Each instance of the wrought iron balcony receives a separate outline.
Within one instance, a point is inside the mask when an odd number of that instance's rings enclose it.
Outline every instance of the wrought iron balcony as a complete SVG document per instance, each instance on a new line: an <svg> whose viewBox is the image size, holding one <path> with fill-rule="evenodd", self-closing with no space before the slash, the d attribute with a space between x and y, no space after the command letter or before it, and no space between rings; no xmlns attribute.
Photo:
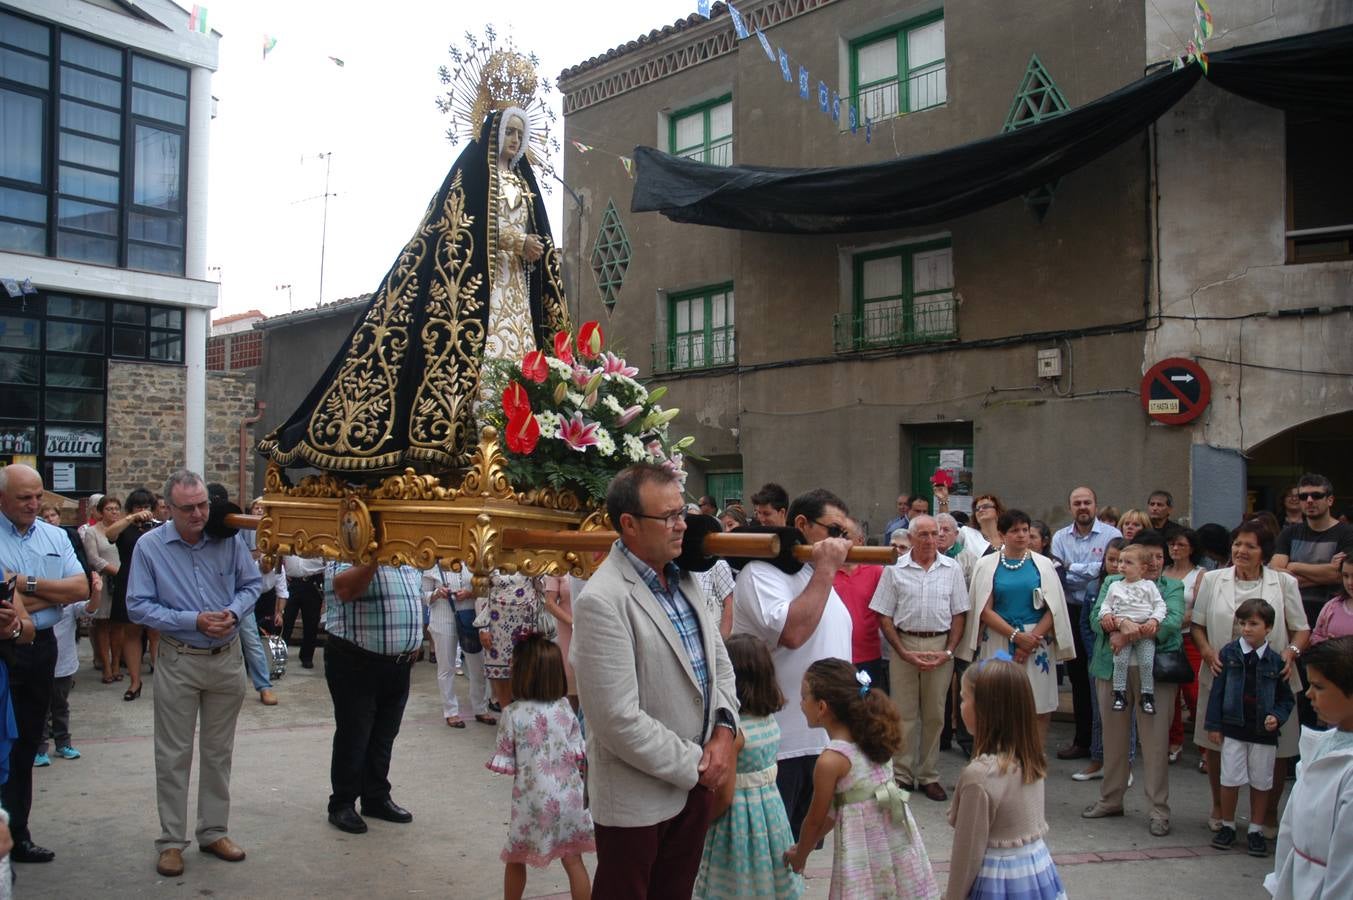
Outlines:
<svg viewBox="0 0 1353 900"><path fill-rule="evenodd" d="M734 365L736 361L735 333L730 330L714 332L707 340L703 335L680 335L667 341L652 344L653 365L651 370L655 374L666 374L683 371L707 369Z"/></svg>
<svg viewBox="0 0 1353 900"><path fill-rule="evenodd" d="M952 297L919 298L906 307L901 304L867 310L859 315L836 314L833 318L835 352L842 353L879 348L895 347L953 340L957 338L957 300Z"/></svg>

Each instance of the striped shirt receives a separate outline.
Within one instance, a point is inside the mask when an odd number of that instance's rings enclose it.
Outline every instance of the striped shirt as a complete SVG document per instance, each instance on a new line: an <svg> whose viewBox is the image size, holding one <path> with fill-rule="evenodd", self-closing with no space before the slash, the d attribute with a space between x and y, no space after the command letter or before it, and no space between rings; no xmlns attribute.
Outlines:
<svg viewBox="0 0 1353 900"><path fill-rule="evenodd" d="M675 629L686 652L702 692L707 711L710 705L710 678L703 646L703 638L699 617L694 607L680 589L681 570L671 561L664 566L664 574L668 586L664 588L655 571L631 552L617 539L616 546L629 561L663 608Z"/></svg>
<svg viewBox="0 0 1353 900"><path fill-rule="evenodd" d="M329 562L325 568L325 628L328 633L376 654L395 656L417 650L422 638L423 620L420 571L412 567L378 567L369 585L361 596L350 602L341 602L333 591L334 577L352 566L347 562Z"/></svg>

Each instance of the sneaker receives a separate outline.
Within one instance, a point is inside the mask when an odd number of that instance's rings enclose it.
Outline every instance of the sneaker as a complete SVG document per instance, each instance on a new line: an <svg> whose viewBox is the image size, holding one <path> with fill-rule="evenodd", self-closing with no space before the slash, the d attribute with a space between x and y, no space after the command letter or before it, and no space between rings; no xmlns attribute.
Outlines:
<svg viewBox="0 0 1353 900"><path fill-rule="evenodd" d="M1143 693L1141 696L1140 705L1143 713L1150 715L1154 715L1156 711L1154 704L1154 695L1151 693Z"/></svg>
<svg viewBox="0 0 1353 900"><path fill-rule="evenodd" d="M35 757L33 765L35 768L40 767L46 767L51 765L51 760L47 753L37 753Z"/></svg>
<svg viewBox="0 0 1353 900"><path fill-rule="evenodd" d="M1119 691L1115 690L1113 693L1113 702L1111 707L1113 711L1124 711L1127 705L1126 694L1124 691Z"/></svg>
<svg viewBox="0 0 1353 900"><path fill-rule="evenodd" d="M1235 843L1236 837L1235 829L1230 826L1223 825L1211 841L1211 847L1221 850L1230 850Z"/></svg>
<svg viewBox="0 0 1353 900"><path fill-rule="evenodd" d="M1256 857L1263 857L1267 856L1268 850L1267 841L1262 832L1258 831L1250 831L1247 838L1248 844L1248 855Z"/></svg>
<svg viewBox="0 0 1353 900"><path fill-rule="evenodd" d="M63 759L70 760L79 759L81 755L80 751L70 746L57 747L55 753Z"/></svg>

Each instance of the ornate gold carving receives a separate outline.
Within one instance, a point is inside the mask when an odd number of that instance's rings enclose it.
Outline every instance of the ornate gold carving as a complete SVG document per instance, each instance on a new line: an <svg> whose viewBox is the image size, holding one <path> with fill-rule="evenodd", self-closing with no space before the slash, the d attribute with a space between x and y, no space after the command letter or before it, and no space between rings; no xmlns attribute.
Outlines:
<svg viewBox="0 0 1353 900"><path fill-rule="evenodd" d="M283 490L286 495L296 497L333 498L341 498L351 493L362 495L368 494L367 489L352 486L343 480L329 473L323 473L318 475L305 476L297 486Z"/></svg>
<svg viewBox="0 0 1353 900"><path fill-rule="evenodd" d="M376 560L377 543L372 539L374 531L370 513L365 503L356 494L350 494L342 500L339 510L337 527L338 547L344 558L352 560L361 565L366 565Z"/></svg>
<svg viewBox="0 0 1353 900"><path fill-rule="evenodd" d="M456 498L509 500L517 503L520 498L509 482L506 475L506 458L502 453L497 429L491 426L484 426L481 432L481 439L472 456L470 468L457 491L452 495Z"/></svg>
<svg viewBox="0 0 1353 900"><path fill-rule="evenodd" d="M467 530L467 552L463 562L473 573L486 576L497 567L496 554L498 539L498 531L494 526L491 517L485 512L476 516L474 523Z"/></svg>
<svg viewBox="0 0 1353 900"><path fill-rule="evenodd" d="M417 474L414 468L406 468L403 474L387 477L371 495L372 499L405 500L447 500L453 492L442 486L439 477L427 474Z"/></svg>
<svg viewBox="0 0 1353 900"><path fill-rule="evenodd" d="M289 486L281 468L276 462L270 460L265 470L265 494L277 494L284 493Z"/></svg>

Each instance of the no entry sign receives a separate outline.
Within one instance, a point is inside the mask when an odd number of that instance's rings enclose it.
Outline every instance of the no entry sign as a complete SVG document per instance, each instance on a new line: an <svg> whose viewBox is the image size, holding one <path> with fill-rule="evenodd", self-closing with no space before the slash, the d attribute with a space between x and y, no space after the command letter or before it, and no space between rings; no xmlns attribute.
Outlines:
<svg viewBox="0 0 1353 900"><path fill-rule="evenodd" d="M1150 417L1164 424L1175 425L1185 424L1200 416L1210 400L1211 382L1202 367L1192 360L1181 358L1170 358L1158 362L1147 371L1141 383L1141 401L1144 409Z"/></svg>

